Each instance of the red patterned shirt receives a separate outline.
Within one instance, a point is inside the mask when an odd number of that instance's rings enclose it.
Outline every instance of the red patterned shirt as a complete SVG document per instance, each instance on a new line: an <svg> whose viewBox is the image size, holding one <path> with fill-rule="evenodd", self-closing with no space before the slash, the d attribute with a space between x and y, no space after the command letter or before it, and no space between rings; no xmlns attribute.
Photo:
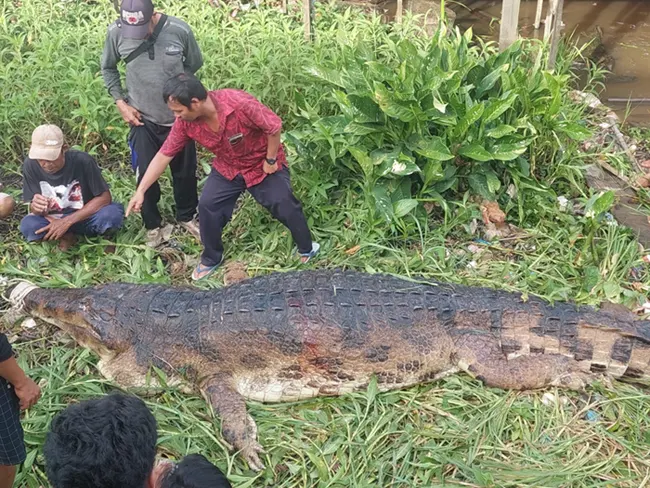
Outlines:
<svg viewBox="0 0 650 488"><path fill-rule="evenodd" d="M251 95L241 90L229 89L223 89L207 92L216 107L219 121L219 130L215 133L202 120L188 121L176 119L171 130L160 151L166 156L172 157L179 153L189 140L194 140L215 154L212 165L221 175L230 180L241 174L248 188L259 183L268 175L263 170L263 164L267 155L268 135L274 134L282 129L282 121L276 114ZM281 143L277 156L277 166L280 170L287 163L283 145Z"/></svg>

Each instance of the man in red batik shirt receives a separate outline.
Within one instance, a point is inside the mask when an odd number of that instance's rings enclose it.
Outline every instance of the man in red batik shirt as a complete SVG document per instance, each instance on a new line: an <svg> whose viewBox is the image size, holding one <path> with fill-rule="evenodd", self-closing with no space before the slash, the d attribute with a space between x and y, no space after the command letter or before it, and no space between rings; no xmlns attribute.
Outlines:
<svg viewBox="0 0 650 488"><path fill-rule="evenodd" d="M182 73L168 80L163 88L163 98L176 117L171 132L149 166L127 208L126 216L141 209L145 192L160 176L173 158L190 140L194 140L215 154L212 164L213 168L204 186L199 202L199 223L201 239L204 247L200 262L191 275L194 280L205 278L223 262L222 230L231 218L237 199L246 190L277 219L289 229L304 263L318 253L320 246L312 238L301 204L293 194L284 149L281 143L282 121L277 115L251 95L241 90L225 89L208 92L196 77L188 73Z"/></svg>

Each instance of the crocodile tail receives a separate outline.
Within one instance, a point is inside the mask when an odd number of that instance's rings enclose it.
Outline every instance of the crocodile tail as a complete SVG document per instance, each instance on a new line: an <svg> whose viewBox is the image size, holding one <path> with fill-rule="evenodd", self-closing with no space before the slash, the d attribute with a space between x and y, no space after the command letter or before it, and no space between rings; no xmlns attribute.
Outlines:
<svg viewBox="0 0 650 488"><path fill-rule="evenodd" d="M640 321L638 324L640 339L641 340L649 345L650 345L650 320L643 320L645 321Z"/></svg>

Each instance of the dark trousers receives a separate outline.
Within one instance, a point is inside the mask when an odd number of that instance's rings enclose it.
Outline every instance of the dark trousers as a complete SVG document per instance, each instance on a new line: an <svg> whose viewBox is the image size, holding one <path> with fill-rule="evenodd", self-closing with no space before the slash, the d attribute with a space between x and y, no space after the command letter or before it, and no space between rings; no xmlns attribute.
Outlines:
<svg viewBox="0 0 650 488"><path fill-rule="evenodd" d="M122 227L124 216L124 206L120 203L112 203L103 207L98 211L87 219L76 223L70 227L70 232L76 235L85 235L90 237L115 233ZM25 239L29 242L41 240L45 236L45 232L38 234L35 232L51 223L45 217L29 213L21 220L20 229ZM73 211L66 210L65 214L72 213Z"/></svg>
<svg viewBox="0 0 650 488"><path fill-rule="evenodd" d="M191 140L180 153L171 161L170 166L177 220L183 222L191 221L196 212L198 202L197 179L196 173L197 167L197 157L195 143ZM128 143L131 150L131 164L137 175L137 185L141 181L152 159L160 149L172 127L161 126L143 119L144 126L132 126L128 138ZM162 223L162 218L158 208L161 193L159 184L156 182L146 191L141 213L145 227L148 230L160 227Z"/></svg>
<svg viewBox="0 0 650 488"><path fill-rule="evenodd" d="M230 221L237 200L244 191L248 190L255 200L269 211L271 215L287 227L291 233L300 253L309 253L312 249L312 238L301 204L294 195L290 183L289 170L285 167L277 172L266 176L262 182L247 189L243 177L239 175L231 181L222 176L219 172L213 169L206 181L199 202L199 222L201 237L204 248L200 262L205 266L214 266L221 262L223 254L222 232L224 227Z"/></svg>

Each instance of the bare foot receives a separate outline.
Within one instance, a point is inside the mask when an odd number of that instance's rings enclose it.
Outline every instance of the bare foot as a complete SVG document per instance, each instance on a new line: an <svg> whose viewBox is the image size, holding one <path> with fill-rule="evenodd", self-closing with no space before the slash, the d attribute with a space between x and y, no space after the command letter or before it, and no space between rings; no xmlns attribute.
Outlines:
<svg viewBox="0 0 650 488"><path fill-rule="evenodd" d="M76 244L77 240L77 238L74 234L70 233L67 233L59 240L58 247L60 250L65 252L67 251Z"/></svg>

